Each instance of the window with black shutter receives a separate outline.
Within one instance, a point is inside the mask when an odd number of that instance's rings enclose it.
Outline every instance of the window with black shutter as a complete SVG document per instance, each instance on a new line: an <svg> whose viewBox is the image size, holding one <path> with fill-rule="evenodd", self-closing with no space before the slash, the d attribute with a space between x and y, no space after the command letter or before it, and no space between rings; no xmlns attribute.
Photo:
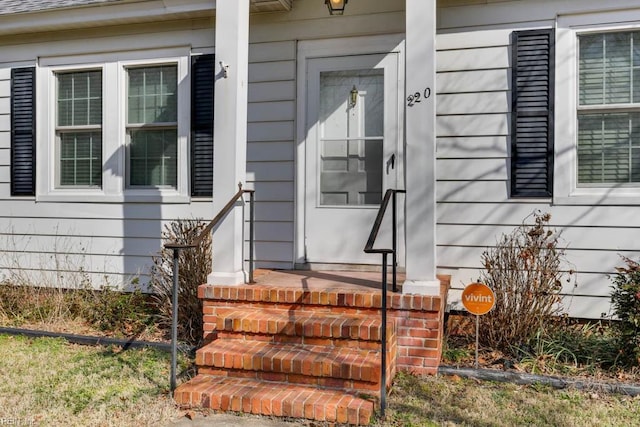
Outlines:
<svg viewBox="0 0 640 427"><path fill-rule="evenodd" d="M511 197L551 197L553 189L553 163L554 145L553 141L554 63L554 31L550 29L521 31L512 33L512 106L511 133L512 137L511 154Z"/></svg>
<svg viewBox="0 0 640 427"><path fill-rule="evenodd" d="M214 55L202 55L192 57L192 87L191 100L192 104L191 125L191 196L212 196L213 184L213 127L214 83Z"/></svg>
<svg viewBox="0 0 640 427"><path fill-rule="evenodd" d="M36 151L35 144L35 67L15 68L11 70L11 148L10 153L11 169L11 196L35 196L35 155Z"/></svg>

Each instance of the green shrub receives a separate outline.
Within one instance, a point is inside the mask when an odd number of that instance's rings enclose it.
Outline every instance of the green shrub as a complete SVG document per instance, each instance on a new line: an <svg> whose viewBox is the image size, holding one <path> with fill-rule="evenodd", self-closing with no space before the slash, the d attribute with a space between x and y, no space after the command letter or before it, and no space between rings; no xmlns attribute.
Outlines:
<svg viewBox="0 0 640 427"><path fill-rule="evenodd" d="M95 327L103 331L121 333L127 335L141 333L152 321L152 310L149 297L137 289L131 292L125 292L105 286L99 290L85 290L85 297L81 300L84 306L81 310L84 318Z"/></svg>
<svg viewBox="0 0 640 427"><path fill-rule="evenodd" d="M579 372L593 373L599 369L610 369L616 366L617 352L615 342L607 327L600 322L590 323L579 323L566 318L558 319L557 327L538 334L531 340L527 349L521 349L520 363L529 367L532 372L551 374L575 374Z"/></svg>
<svg viewBox="0 0 640 427"><path fill-rule="evenodd" d="M494 291L496 300L495 307L487 314L481 317L482 328L485 332L479 337L482 343L510 354L517 353L518 349L526 346L538 334L542 333L551 324L550 320L563 311L561 298L562 282L565 275L563 268L566 263L564 247L560 247L558 233L549 227L550 214L537 212L533 214L533 224L524 223L509 234L501 236L497 243L496 247L487 249L482 255L482 262L485 268L480 279Z"/></svg>
<svg viewBox="0 0 640 427"><path fill-rule="evenodd" d="M640 264L628 258L622 257L627 266L616 268L617 273L613 278L613 282L611 298L613 313L617 321L613 322L613 327L619 348L620 362L626 365L636 365L640 364Z"/></svg>

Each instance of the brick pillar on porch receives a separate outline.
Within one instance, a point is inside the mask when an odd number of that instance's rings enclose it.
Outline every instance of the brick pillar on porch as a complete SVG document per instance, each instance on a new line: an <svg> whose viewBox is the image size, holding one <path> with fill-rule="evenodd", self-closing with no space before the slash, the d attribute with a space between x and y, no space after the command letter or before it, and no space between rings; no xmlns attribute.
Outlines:
<svg viewBox="0 0 640 427"><path fill-rule="evenodd" d="M395 321L396 328L398 352L396 362L397 370L417 375L436 375L441 358L444 335L444 315L449 286L450 276L439 275L440 285L440 295L393 295L389 311L389 317Z"/></svg>

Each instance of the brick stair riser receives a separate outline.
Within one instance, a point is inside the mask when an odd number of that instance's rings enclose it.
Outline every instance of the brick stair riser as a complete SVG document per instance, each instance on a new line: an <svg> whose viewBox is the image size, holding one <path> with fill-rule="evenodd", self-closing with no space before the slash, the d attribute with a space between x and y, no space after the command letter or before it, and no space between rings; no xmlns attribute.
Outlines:
<svg viewBox="0 0 640 427"><path fill-rule="evenodd" d="M284 289L265 286L240 287L234 286L215 286L201 285L198 290L198 294L205 302L214 302L218 305L223 302L262 303L311 305L322 306L325 310L334 307L360 309L380 309L382 300L381 293L377 292L362 293L339 291L312 291L297 289ZM441 296L428 296L401 294L388 294L387 299L387 309L435 311L440 308Z"/></svg>
<svg viewBox="0 0 640 427"><path fill-rule="evenodd" d="M235 378L254 379L274 383L274 388L280 387L284 384L297 384L317 387L318 389L344 391L354 394L359 394L363 393L379 399L380 391L380 385L378 381L374 382L370 382L326 377L316 377L303 375L278 373L272 372L250 371L239 369L217 369L203 366L197 368L200 374L217 376Z"/></svg>
<svg viewBox="0 0 640 427"><path fill-rule="evenodd" d="M261 334L282 335L309 338L330 338L347 339L367 341L379 341L381 337L379 326L373 325L357 325L341 324L340 322L324 323L311 319L300 321L266 320L234 319L218 317L216 324L216 331L251 333L252 334Z"/></svg>
<svg viewBox="0 0 640 427"><path fill-rule="evenodd" d="M220 299L205 299L206 304L203 306L222 307L264 308L277 308L289 311L304 310L322 313L351 313L356 314L368 312L373 313L379 313L381 308L373 305L365 307L359 306L323 305L318 304L294 303L289 303L275 300L271 301L224 300Z"/></svg>
<svg viewBox="0 0 640 427"><path fill-rule="evenodd" d="M218 334L217 338L241 339L305 344L312 345L333 345L341 347L350 347L349 342L354 342L353 346L365 349L379 349L381 336L380 327L367 325L361 326L338 325L330 326L326 324L308 322L304 324L275 321L267 321L265 325L250 321L236 322L229 319L220 319L213 330L208 333ZM395 334L392 328L393 322L389 320L387 331L388 340Z"/></svg>
<svg viewBox="0 0 640 427"><path fill-rule="evenodd" d="M219 337L232 337L228 334L237 333L243 335L248 339L265 340L259 335L276 336L278 341L287 342L300 342L298 336L310 344L324 340L323 345L341 345L340 340L356 340L362 343L366 342L377 343L381 338L380 325L380 313L372 312L355 315L351 314L342 316L334 314L324 319L321 313L306 311L299 311L293 312L271 308L260 317L256 317L255 312L262 308L249 308L241 306L231 307L205 307L205 341L209 342ZM374 344L362 344L362 348L376 348ZM292 340L283 337L294 337Z"/></svg>
<svg viewBox="0 0 640 427"><path fill-rule="evenodd" d="M326 389L345 390L353 392L361 391L365 391L374 396L379 397L380 385L379 378L374 382L368 382L336 378L328 377L317 377L293 374L287 374L275 372L271 372L249 371L240 369L226 368L218 369L207 366L198 366L198 372L207 375L226 376L238 378L251 378L274 382L287 382L299 384L312 384ZM391 388L392 379L396 376L396 368L392 365L387 368L387 390Z"/></svg>
<svg viewBox="0 0 640 427"><path fill-rule="evenodd" d="M336 356L332 359L324 358L320 355L297 354L294 350L280 358L270 355L263 355L248 348L246 355L235 352L218 352L198 351L196 358L196 364L200 367L209 367L219 369L241 369L249 371L256 371L342 379L348 379L369 382L378 382L380 377L380 355L376 353L361 354L362 358L358 365L351 353Z"/></svg>

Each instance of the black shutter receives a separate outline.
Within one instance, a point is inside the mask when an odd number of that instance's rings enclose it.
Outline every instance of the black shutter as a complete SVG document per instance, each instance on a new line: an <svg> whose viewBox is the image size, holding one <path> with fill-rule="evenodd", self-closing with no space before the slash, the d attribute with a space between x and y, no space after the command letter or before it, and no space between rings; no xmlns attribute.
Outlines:
<svg viewBox="0 0 640 427"><path fill-rule="evenodd" d="M11 169L11 196L35 196L35 155L36 151L35 142L35 67L15 68L11 70L11 151L10 155Z"/></svg>
<svg viewBox="0 0 640 427"><path fill-rule="evenodd" d="M554 66L554 29L513 32L512 47L512 106L511 133L512 137L511 152L511 197L551 197L553 189L553 144Z"/></svg>
<svg viewBox="0 0 640 427"><path fill-rule="evenodd" d="M192 88L191 97L192 101L191 116L191 196L212 196L213 184L213 121L214 115L213 111L214 95L214 55L210 54L192 57Z"/></svg>

